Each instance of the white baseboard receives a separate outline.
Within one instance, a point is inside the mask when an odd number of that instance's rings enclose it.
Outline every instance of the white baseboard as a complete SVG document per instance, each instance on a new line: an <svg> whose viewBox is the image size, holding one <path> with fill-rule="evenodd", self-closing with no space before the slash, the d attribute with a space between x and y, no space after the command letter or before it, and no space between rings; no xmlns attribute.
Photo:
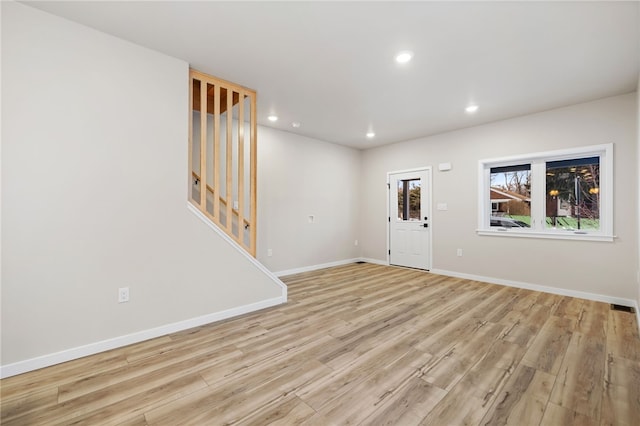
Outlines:
<svg viewBox="0 0 640 426"><path fill-rule="evenodd" d="M344 265L357 262L361 260L360 258L355 258L351 259L347 259L328 263L314 265L298 268L274 272L274 274L278 277L312 271L338 266Z"/></svg>
<svg viewBox="0 0 640 426"><path fill-rule="evenodd" d="M0 366L0 378L5 378L46 367L121 347L195 327L241 315L284 303L287 301L286 296L281 296L269 299L246 305L177 322L146 330L93 343L86 345L6 365Z"/></svg>
<svg viewBox="0 0 640 426"><path fill-rule="evenodd" d="M436 274L484 282L506 286L531 290L548 293L590 300L612 304L616 304L633 307L637 305L635 300L605 295L547 286L516 281L476 275L437 269L433 269L429 272Z"/></svg>
<svg viewBox="0 0 640 426"><path fill-rule="evenodd" d="M359 262L363 262L380 265L387 266L389 265L388 262L370 258L355 258L342 260L323 264L314 265L298 268L280 271L273 273L279 277L300 273L307 272L338 266Z"/></svg>
<svg viewBox="0 0 640 426"><path fill-rule="evenodd" d="M368 263L381 265L385 266L389 266L389 262L371 258L361 258L357 260Z"/></svg>

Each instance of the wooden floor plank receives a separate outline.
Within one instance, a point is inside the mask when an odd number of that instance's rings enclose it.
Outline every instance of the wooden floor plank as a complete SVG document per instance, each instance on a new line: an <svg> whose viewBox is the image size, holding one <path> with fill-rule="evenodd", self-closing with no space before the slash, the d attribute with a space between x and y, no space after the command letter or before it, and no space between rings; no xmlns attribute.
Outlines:
<svg viewBox="0 0 640 426"><path fill-rule="evenodd" d="M560 369L551 396L551 402L570 411L576 412L595 420L600 419L602 401L605 366L605 343L598 339L593 339L579 333L573 333L572 338Z"/></svg>
<svg viewBox="0 0 640 426"><path fill-rule="evenodd" d="M609 310L608 314L607 333L607 351L617 357L640 362L640 340L638 337L638 329L636 326L636 321L635 316L631 313Z"/></svg>
<svg viewBox="0 0 640 426"><path fill-rule="evenodd" d="M396 392L364 419L361 424L374 426L383 425L417 425L435 406L441 400L446 396L447 392L415 376L412 377L396 390Z"/></svg>
<svg viewBox="0 0 640 426"><path fill-rule="evenodd" d="M390 347L382 347L378 346L336 369L330 374L314 382L309 383L296 392L301 399L318 411L335 400L350 392L362 382L382 368L393 363L399 358L410 352L411 348L399 343L401 339L392 339Z"/></svg>
<svg viewBox="0 0 640 426"><path fill-rule="evenodd" d="M29 416L35 412L41 410L54 408L58 403L58 387L51 387L35 392L30 392L21 397L2 399L0 424L8 422L20 416Z"/></svg>
<svg viewBox="0 0 640 426"><path fill-rule="evenodd" d="M573 298L568 296L564 296L556 306L556 309L553 314L557 316L563 317L574 318L578 318L583 305L585 301L583 299Z"/></svg>
<svg viewBox="0 0 640 426"><path fill-rule="evenodd" d="M206 383L197 375L186 375L164 379L157 375L146 382L134 383L124 383L100 390L68 402L63 403L37 411L31 411L15 418L2 422L3 425L60 425L83 424L115 424L128 419L131 412L118 408L123 404L132 404L131 410L140 415L145 410L155 406L157 400L171 399L176 395L192 392L196 389L206 387ZM152 402L146 396L150 394L155 395ZM100 421L90 420L84 421L84 419L96 419ZM112 406L118 407L113 411Z"/></svg>
<svg viewBox="0 0 640 426"><path fill-rule="evenodd" d="M430 425L450 424L452 425L461 424L478 425L485 415L513 373L524 353L525 349L517 344L498 339L489 348L482 358L456 384L432 411L425 418L421 424Z"/></svg>
<svg viewBox="0 0 640 426"><path fill-rule="evenodd" d="M552 374L557 375L573 334L574 322L570 319L553 315L545 324L537 335L523 359L522 363L538 370Z"/></svg>
<svg viewBox="0 0 640 426"><path fill-rule="evenodd" d="M464 339L452 343L450 347L436 355L427 363L421 367L421 377L428 382L433 384L443 389L450 390L479 360L483 358L502 332L504 327L498 324L489 323L476 326L472 334L466 335Z"/></svg>
<svg viewBox="0 0 640 426"><path fill-rule="evenodd" d="M509 425L513 426L540 425L556 377L525 365L520 365L506 384L494 403L481 422L482 425Z"/></svg>
<svg viewBox="0 0 640 426"><path fill-rule="evenodd" d="M423 271L369 264L352 264L284 277L289 297L288 303L0 381L2 425L210 425L231 424L256 425L419 425L634 425L640 424L640 344L635 315L611 310L607 304L432 274Z"/></svg>
<svg viewBox="0 0 640 426"><path fill-rule="evenodd" d="M585 415L566 408L561 407L551 402L548 403L541 423L539 424L542 426L550 425L575 426L596 426L599 424L597 420Z"/></svg>
<svg viewBox="0 0 640 426"><path fill-rule="evenodd" d="M294 389L311 380L316 380L327 372L326 367L316 361L301 361L296 363L286 363L260 375L255 375L240 382L230 382L222 386L211 387L208 392L199 392L187 397L146 413L146 418L150 425L205 424L213 419L219 424L227 424L239 422L251 415L252 413L282 404L293 391L282 390L289 387Z"/></svg>
<svg viewBox="0 0 640 426"><path fill-rule="evenodd" d="M295 394L289 394L285 399L273 407L258 410L247 418L238 422L239 425L256 426L268 425L279 426L299 425L311 419L317 412L300 400Z"/></svg>
<svg viewBox="0 0 640 426"><path fill-rule="evenodd" d="M146 424L144 412L169 403L206 387L206 383L198 375L190 374L178 378L172 381L137 393L132 397L115 402L69 420L65 419L61 424L68 425L89 425L114 426L124 424Z"/></svg>
<svg viewBox="0 0 640 426"><path fill-rule="evenodd" d="M375 410L388 398L396 392L399 387L411 377L415 375L415 370L408 366L401 366L397 365L393 368L381 368L351 388L349 392L345 392L338 398L332 399L330 403L324 404L318 412L330 421L345 424L358 424L365 420L369 413Z"/></svg>
<svg viewBox="0 0 640 426"><path fill-rule="evenodd" d="M194 369L200 370L203 366L219 362L224 359L232 359L240 353L235 346L230 345L220 348L207 345L198 345L194 346L190 345L178 351L167 352L161 357L145 357L142 361L133 363L107 374L100 372L88 377L64 385L59 387L58 401L62 403L100 390L119 383L132 380L139 377L148 377L153 373L163 369L175 371L179 369L185 374Z"/></svg>
<svg viewBox="0 0 640 426"><path fill-rule="evenodd" d="M57 388L58 386L94 375L96 370L104 372L117 370L128 365L125 354L123 350L115 350L75 360L1 380L0 385L0 397L3 401L14 398L22 398L26 393L37 392L53 387Z"/></svg>
<svg viewBox="0 0 640 426"><path fill-rule="evenodd" d="M601 425L637 426L640 422L640 389L640 362L616 357L609 353L607 361L605 385L604 390L602 410L603 411Z"/></svg>

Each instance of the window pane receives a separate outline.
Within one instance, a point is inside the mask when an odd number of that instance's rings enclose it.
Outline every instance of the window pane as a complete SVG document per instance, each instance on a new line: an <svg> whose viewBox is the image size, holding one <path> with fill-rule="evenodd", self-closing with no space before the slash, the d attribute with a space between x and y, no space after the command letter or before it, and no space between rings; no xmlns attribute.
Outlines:
<svg viewBox="0 0 640 426"><path fill-rule="evenodd" d="M599 157L591 157L551 162L546 162L546 227L554 229L579 230L600 230L600 161Z"/></svg>
<svg viewBox="0 0 640 426"><path fill-rule="evenodd" d="M421 208L421 179L414 179L412 180L399 180L397 189L398 193L398 220L420 220L421 214L420 208Z"/></svg>
<svg viewBox="0 0 640 426"><path fill-rule="evenodd" d="M495 227L518 228L526 228L530 227L531 219L531 164L523 164L504 167L495 167L490 169L490 204L491 208L490 217L490 226Z"/></svg>

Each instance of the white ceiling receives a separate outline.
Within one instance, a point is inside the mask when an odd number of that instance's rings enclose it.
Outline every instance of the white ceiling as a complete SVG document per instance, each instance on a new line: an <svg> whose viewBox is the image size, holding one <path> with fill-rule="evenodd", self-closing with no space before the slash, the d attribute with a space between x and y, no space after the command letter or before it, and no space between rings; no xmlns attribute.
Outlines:
<svg viewBox="0 0 640 426"><path fill-rule="evenodd" d="M159 1L155 2L25 2L30 5L189 62L194 69L258 90L258 122L263 125L361 149L448 131L636 90L640 66L640 10L638 2L207 2ZM414 51L414 60L403 66L394 63L395 52L406 49ZM464 107L473 102L481 107L475 115L466 114ZM272 112L280 117L274 125L266 120ZM377 135L369 141L364 134L372 129ZM291 127L293 120L302 123L298 130Z"/></svg>

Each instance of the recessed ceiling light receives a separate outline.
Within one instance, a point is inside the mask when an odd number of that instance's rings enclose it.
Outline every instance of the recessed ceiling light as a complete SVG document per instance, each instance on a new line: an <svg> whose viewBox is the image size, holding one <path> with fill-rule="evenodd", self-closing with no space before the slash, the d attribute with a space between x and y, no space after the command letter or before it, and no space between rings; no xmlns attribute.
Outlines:
<svg viewBox="0 0 640 426"><path fill-rule="evenodd" d="M413 55L413 52L409 51L401 51L396 55L395 59L397 63L399 63L403 64L408 62L412 59Z"/></svg>
<svg viewBox="0 0 640 426"><path fill-rule="evenodd" d="M466 107L465 110L468 113L475 113L478 109L479 107L476 105L470 105Z"/></svg>
<svg viewBox="0 0 640 426"><path fill-rule="evenodd" d="M272 122L274 122L278 120L278 117L275 115L270 115L269 117L268 115L268 120Z"/></svg>
<svg viewBox="0 0 640 426"><path fill-rule="evenodd" d="M299 128L301 125L301 123L299 122L292 122L291 125L293 128Z"/></svg>
<svg viewBox="0 0 640 426"><path fill-rule="evenodd" d="M371 138L375 137L375 133L371 131L369 132L367 132L366 135L367 138Z"/></svg>

